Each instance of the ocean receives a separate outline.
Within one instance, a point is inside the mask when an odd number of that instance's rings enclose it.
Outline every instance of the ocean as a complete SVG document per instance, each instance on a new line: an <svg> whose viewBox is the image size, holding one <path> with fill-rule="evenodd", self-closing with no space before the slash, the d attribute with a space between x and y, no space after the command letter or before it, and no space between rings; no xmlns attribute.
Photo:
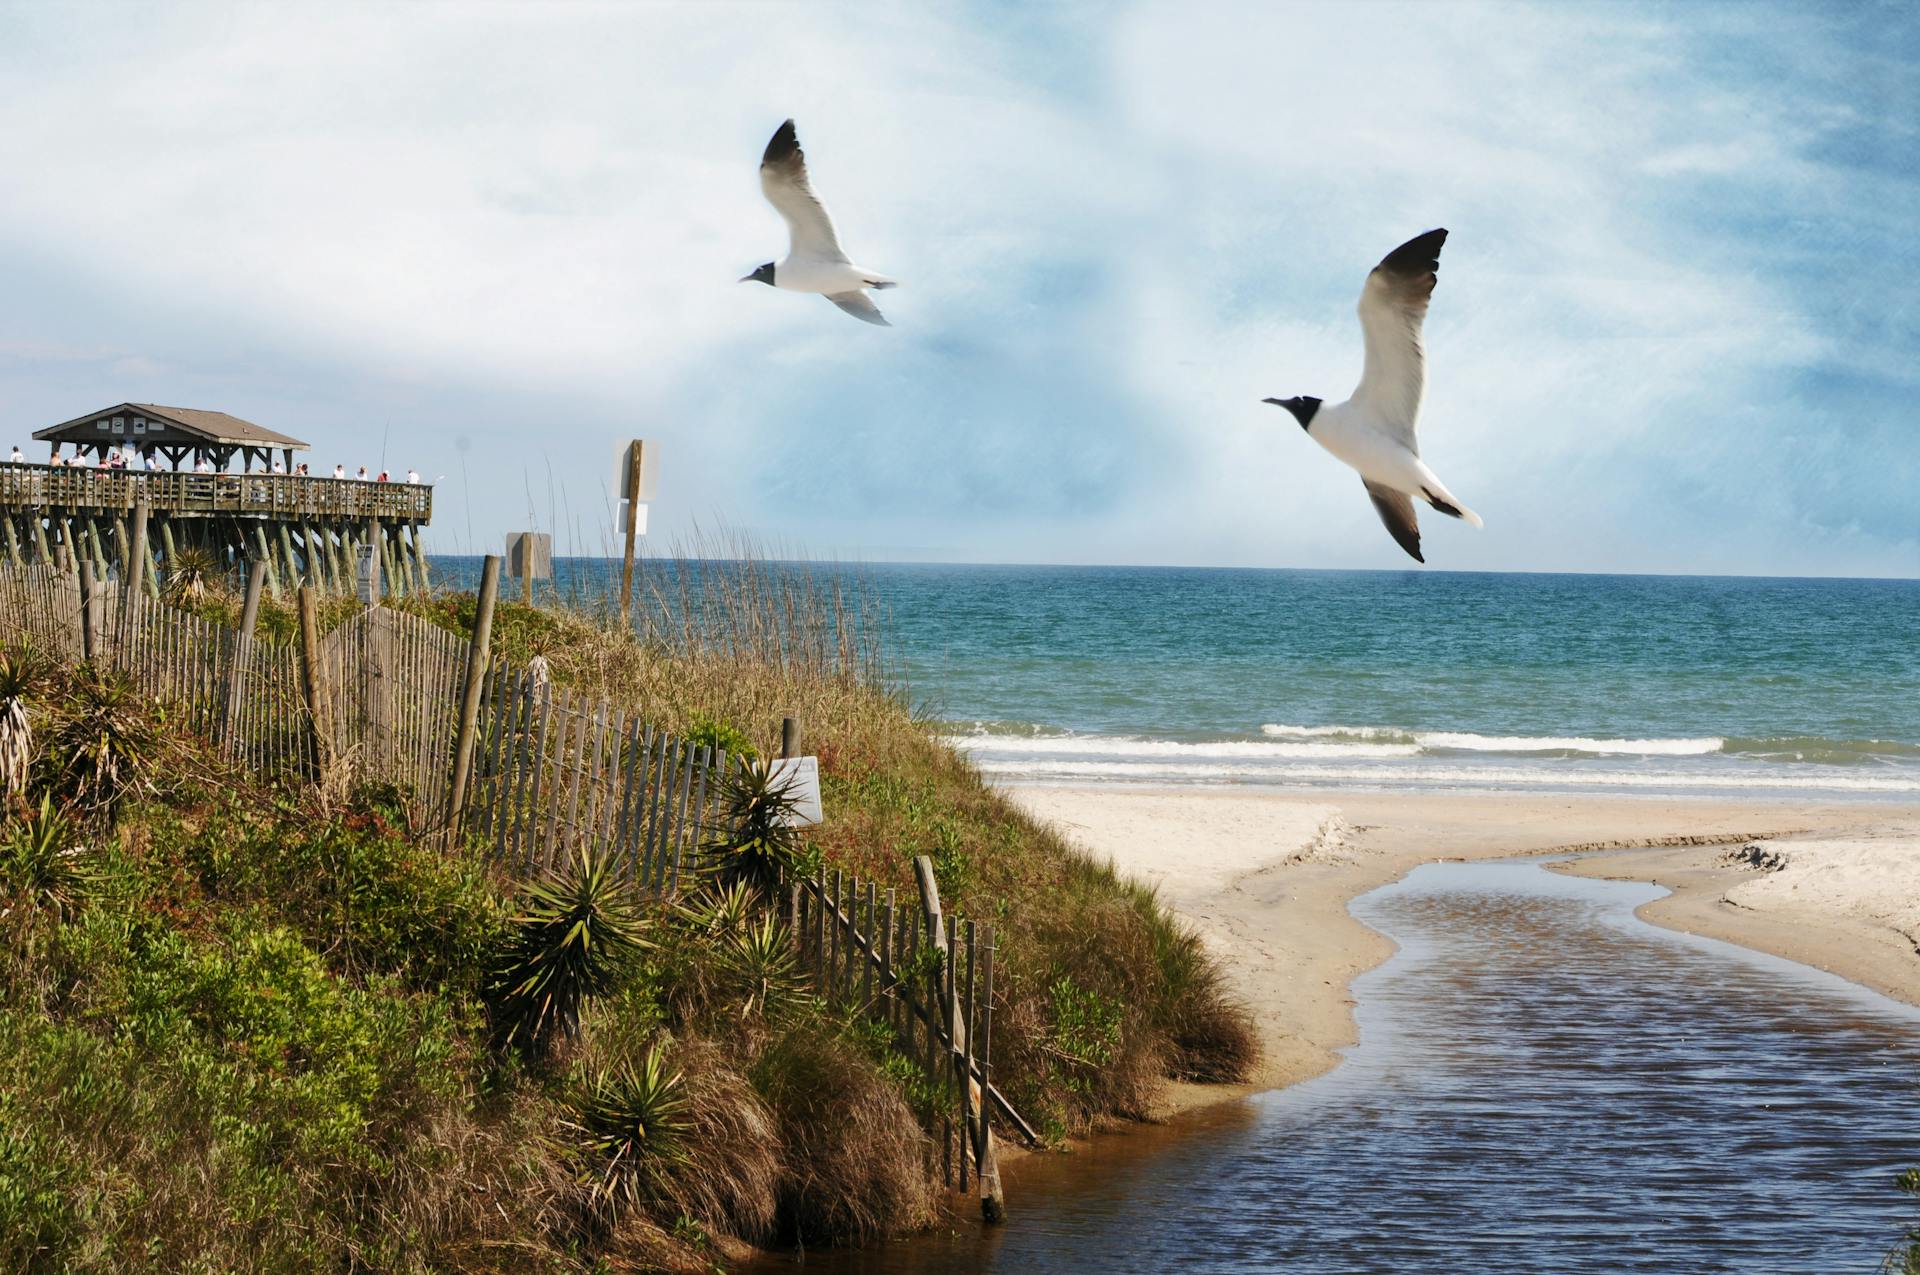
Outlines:
<svg viewBox="0 0 1920 1275"><path fill-rule="evenodd" d="M882 564L837 568L858 576L887 613L890 645L916 705L989 774L1005 782L1595 792L1920 800L1920 581L1466 573ZM556 563L560 591L590 594L607 588L610 563L578 559ZM474 559L437 559L441 580L471 580Z"/></svg>

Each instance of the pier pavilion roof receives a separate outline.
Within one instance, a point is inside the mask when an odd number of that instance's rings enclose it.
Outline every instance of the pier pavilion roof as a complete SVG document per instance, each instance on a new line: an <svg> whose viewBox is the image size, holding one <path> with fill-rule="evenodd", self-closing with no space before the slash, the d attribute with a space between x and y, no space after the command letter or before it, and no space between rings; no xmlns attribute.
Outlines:
<svg viewBox="0 0 1920 1275"><path fill-rule="evenodd" d="M78 454L93 450L104 456L112 448L131 446L143 453L160 452L178 464L182 456L206 457L222 469L237 452L249 467L256 458L266 465L272 452L279 449L290 462L292 451L309 449L307 443L223 412L128 402L103 409L34 432L33 438L58 446L71 445Z"/></svg>

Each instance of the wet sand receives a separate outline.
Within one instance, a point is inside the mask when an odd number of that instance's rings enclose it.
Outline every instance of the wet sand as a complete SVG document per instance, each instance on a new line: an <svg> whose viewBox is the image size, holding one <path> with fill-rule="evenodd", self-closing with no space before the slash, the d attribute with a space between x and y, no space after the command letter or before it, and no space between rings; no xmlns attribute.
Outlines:
<svg viewBox="0 0 1920 1275"><path fill-rule="evenodd" d="M1255 1016L1265 1050L1264 1064L1245 1086L1171 1086L1165 1105L1167 1115L1322 1075L1357 1038L1350 981L1390 956L1393 944L1349 915L1349 901L1427 861L1639 848L1632 855L1594 856L1569 870L1597 876L1658 881L1677 892L1641 910L1654 923L1708 935L1826 969L1911 1004L1920 1004L1920 806L1515 794L1296 793L1010 786L1006 795L1093 853L1158 886L1167 902L1201 931ZM1718 862L1728 849L1758 841L1788 865L1774 871Z"/></svg>

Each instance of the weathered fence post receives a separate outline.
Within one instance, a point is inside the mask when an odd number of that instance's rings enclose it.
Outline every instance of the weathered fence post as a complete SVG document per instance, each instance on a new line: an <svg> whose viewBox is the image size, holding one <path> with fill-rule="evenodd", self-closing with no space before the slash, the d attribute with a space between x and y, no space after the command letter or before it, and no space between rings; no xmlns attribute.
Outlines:
<svg viewBox="0 0 1920 1275"><path fill-rule="evenodd" d="M250 562L239 630L234 637L229 667L226 707L219 735L220 741L231 753L233 736L237 728L243 703L247 669L251 666L254 630L265 580L266 563L256 560Z"/></svg>
<svg viewBox="0 0 1920 1275"><path fill-rule="evenodd" d="M82 661L93 662L104 652L99 612L101 604L94 562L89 558L78 558L77 565L80 599L79 624L81 635Z"/></svg>
<svg viewBox="0 0 1920 1275"><path fill-rule="evenodd" d="M308 724L316 777L325 777L331 764L331 726L328 694L319 649L317 603L314 584L304 583L298 589L298 601L302 686L308 710Z"/></svg>
<svg viewBox="0 0 1920 1275"><path fill-rule="evenodd" d="M938 1012L946 1019L950 1059L962 1070L963 1140L971 1139L979 1182L983 1220L993 1224L1005 1219L1005 1201L991 1135L986 1094L973 1075L967 1036L967 1019L962 1015L958 976L942 916L937 885L930 856L920 855L913 861L927 927L927 937L939 953L948 977L937 981L945 995L939 996ZM960 1168L964 1185L966 1157L964 1147Z"/></svg>
<svg viewBox="0 0 1920 1275"><path fill-rule="evenodd" d="M797 723L795 719L789 716L782 719L780 756L783 760L794 756L799 743L799 736Z"/></svg>
<svg viewBox="0 0 1920 1275"><path fill-rule="evenodd" d="M446 825L453 827L463 811L470 778L480 699L489 665L491 627L498 593L501 559L499 555L486 555L477 600L476 619L469 647L456 741L453 771L446 812Z"/></svg>

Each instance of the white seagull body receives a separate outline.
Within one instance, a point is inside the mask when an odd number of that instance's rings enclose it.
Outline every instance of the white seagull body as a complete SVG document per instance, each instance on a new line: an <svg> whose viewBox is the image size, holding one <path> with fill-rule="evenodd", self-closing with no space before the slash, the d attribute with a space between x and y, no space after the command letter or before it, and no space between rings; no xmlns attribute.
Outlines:
<svg viewBox="0 0 1920 1275"><path fill-rule="evenodd" d="M1448 233L1440 229L1426 232L1388 254L1368 276L1357 308L1365 337L1365 361L1362 379L1349 400L1327 407L1314 397L1264 400L1289 409L1312 439L1358 472L1382 520L1397 543L1417 561L1423 561L1413 500L1420 499L1439 511L1481 527L1482 519L1458 500L1418 455L1416 425L1424 390L1423 322L1437 279L1438 256Z"/></svg>
<svg viewBox="0 0 1920 1275"><path fill-rule="evenodd" d="M841 248L829 212L810 187L806 166L792 119L782 123L766 147L759 171L763 193L789 226L790 252L782 262L765 264L740 281L759 281L784 290L821 294L852 316L873 324L891 326L865 290L897 287L896 280L852 263Z"/></svg>

